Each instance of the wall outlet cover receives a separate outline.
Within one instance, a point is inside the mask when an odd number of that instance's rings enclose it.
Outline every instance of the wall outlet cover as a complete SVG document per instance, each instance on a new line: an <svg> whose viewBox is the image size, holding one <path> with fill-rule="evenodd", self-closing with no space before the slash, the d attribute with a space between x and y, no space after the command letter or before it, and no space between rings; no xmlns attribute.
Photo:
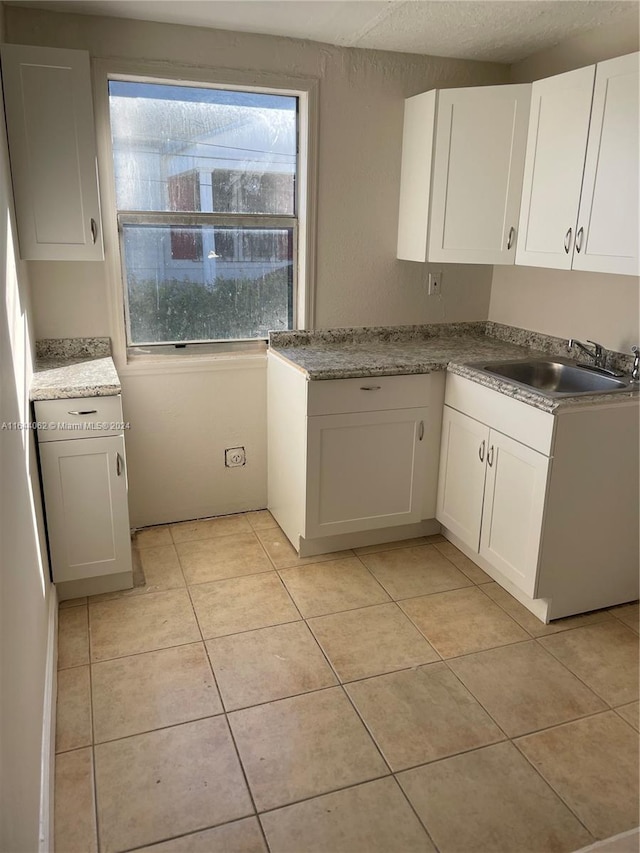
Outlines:
<svg viewBox="0 0 640 853"><path fill-rule="evenodd" d="M225 466L230 468L233 467L243 467L246 463L246 455L244 447L234 447L225 449Z"/></svg>

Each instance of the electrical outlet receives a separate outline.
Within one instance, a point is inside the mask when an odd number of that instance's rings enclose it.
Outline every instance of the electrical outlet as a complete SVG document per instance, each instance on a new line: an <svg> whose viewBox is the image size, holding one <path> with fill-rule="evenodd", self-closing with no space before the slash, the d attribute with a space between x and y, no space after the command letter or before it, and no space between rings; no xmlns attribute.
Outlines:
<svg viewBox="0 0 640 853"><path fill-rule="evenodd" d="M233 467L240 467L246 465L246 456L244 447L225 448L225 466L230 468Z"/></svg>
<svg viewBox="0 0 640 853"><path fill-rule="evenodd" d="M441 270L429 272L428 277L428 296L438 295L441 293L442 285L442 279L443 275Z"/></svg>

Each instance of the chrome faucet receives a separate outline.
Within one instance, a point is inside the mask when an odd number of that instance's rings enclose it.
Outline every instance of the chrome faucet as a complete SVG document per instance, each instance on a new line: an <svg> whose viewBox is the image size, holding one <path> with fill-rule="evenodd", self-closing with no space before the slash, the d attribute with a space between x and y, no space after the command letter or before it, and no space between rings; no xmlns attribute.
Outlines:
<svg viewBox="0 0 640 853"><path fill-rule="evenodd" d="M595 367L605 367L605 351L602 345L596 342L587 339L587 343L593 344L594 350L592 351L582 343L575 339L569 339L567 348L569 352L575 347L577 347L594 360L593 361Z"/></svg>
<svg viewBox="0 0 640 853"><path fill-rule="evenodd" d="M634 361L631 376L631 381L635 383L640 382L640 347L636 346L631 347L631 352L634 353Z"/></svg>

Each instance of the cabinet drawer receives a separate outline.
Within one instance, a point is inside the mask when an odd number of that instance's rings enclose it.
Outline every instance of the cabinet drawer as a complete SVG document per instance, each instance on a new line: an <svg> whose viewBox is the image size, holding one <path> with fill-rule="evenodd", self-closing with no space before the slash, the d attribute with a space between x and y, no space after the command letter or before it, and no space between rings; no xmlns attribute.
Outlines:
<svg viewBox="0 0 640 853"><path fill-rule="evenodd" d="M331 414L412 408L428 406L430 401L431 376L427 374L368 377L330 380L310 381L308 387L308 416Z"/></svg>
<svg viewBox="0 0 640 853"><path fill-rule="evenodd" d="M120 395L100 397L70 398L54 400L38 401L34 404L36 420L39 426L37 432L39 442L44 442L118 435L123 432L123 420L121 399Z"/></svg>

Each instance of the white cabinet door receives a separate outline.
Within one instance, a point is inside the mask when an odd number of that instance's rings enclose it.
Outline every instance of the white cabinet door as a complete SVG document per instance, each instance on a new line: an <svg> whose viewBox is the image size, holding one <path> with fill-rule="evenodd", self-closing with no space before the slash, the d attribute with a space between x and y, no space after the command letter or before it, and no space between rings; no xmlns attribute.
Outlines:
<svg viewBox="0 0 640 853"><path fill-rule="evenodd" d="M483 424L445 405L443 419L436 519L477 553L479 546L485 477L485 462L490 430Z"/></svg>
<svg viewBox="0 0 640 853"><path fill-rule="evenodd" d="M41 443L39 447L48 534L54 582L62 582L131 571L131 555L124 440L122 436L71 440Z"/></svg>
<svg viewBox="0 0 640 853"><path fill-rule="evenodd" d="M12 174L21 258L31 260L103 260L97 176L97 165L90 77L89 54L84 51L9 45L2 45L2 71Z"/></svg>
<svg viewBox="0 0 640 853"><path fill-rule="evenodd" d="M639 120L639 54L635 53L600 63L596 67L595 85L575 248L573 259L573 269L636 275L640 273L638 248L639 236L639 168L640 152L638 128Z"/></svg>
<svg viewBox="0 0 640 853"><path fill-rule="evenodd" d="M491 429L487 454L487 469L479 553L511 581L532 598L535 594L540 543L544 510L549 458Z"/></svg>
<svg viewBox="0 0 640 853"><path fill-rule="evenodd" d="M531 92L531 86L527 84L443 90L439 92L432 183L432 196L429 225L429 261L500 264L514 264Z"/></svg>
<svg viewBox="0 0 640 853"><path fill-rule="evenodd" d="M518 244L516 252L516 264L564 269L571 268L592 100L595 65L556 76L533 83L523 185Z"/></svg>
<svg viewBox="0 0 640 853"><path fill-rule="evenodd" d="M310 538L413 523L421 521L427 446L425 435L429 408L406 409L309 417L307 423L307 489L305 537Z"/></svg>

